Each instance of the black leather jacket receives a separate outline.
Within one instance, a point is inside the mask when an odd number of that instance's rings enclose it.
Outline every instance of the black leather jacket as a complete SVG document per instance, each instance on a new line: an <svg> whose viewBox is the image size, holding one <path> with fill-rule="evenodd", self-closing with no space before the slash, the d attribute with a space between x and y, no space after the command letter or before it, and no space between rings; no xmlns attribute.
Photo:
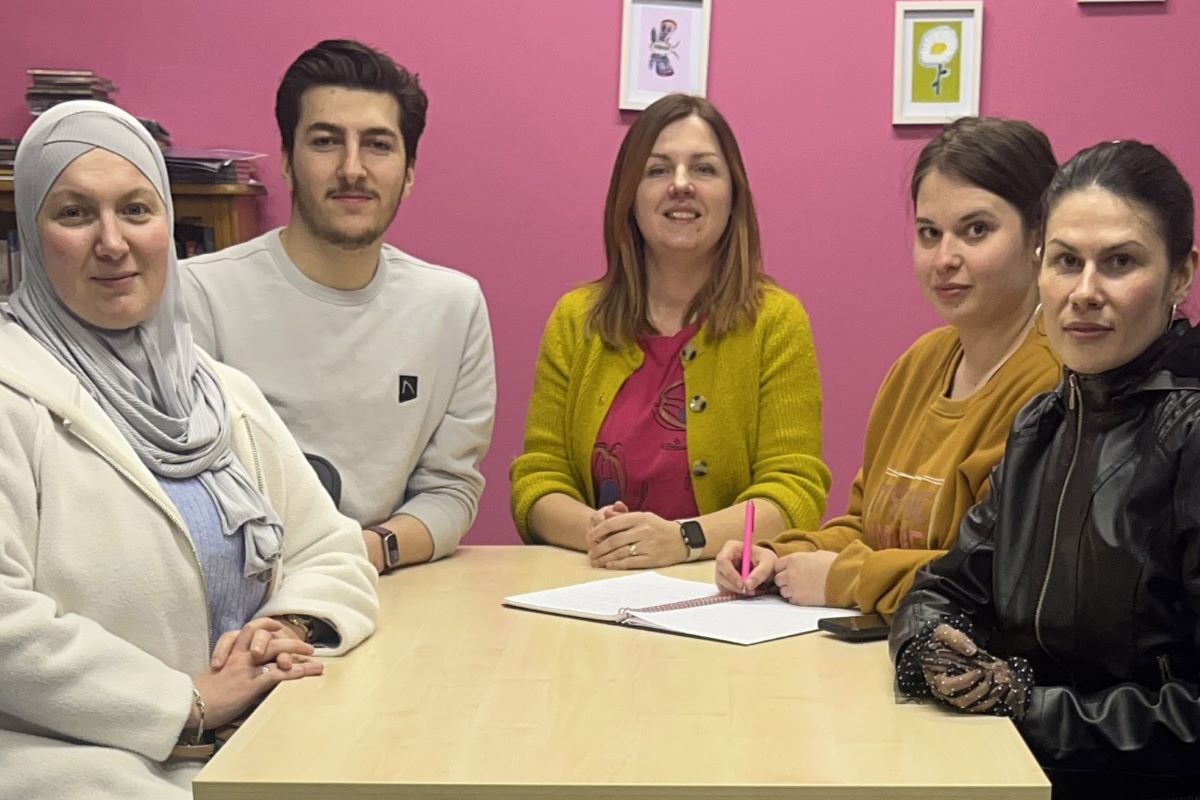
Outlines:
<svg viewBox="0 0 1200 800"><path fill-rule="evenodd" d="M1058 770L1169 777L1192 786L1200 772L1200 408L1200 331L1180 321L1135 361L1101 375L1083 376L1066 371L1057 390L1035 398L1016 416L1003 459L992 474L990 495L964 517L955 548L923 569L894 618L890 643L894 660L928 620L964 614L972 620L980 644L999 657L1022 655L1032 663L1035 683L1027 713L1017 727L1052 777Z"/></svg>

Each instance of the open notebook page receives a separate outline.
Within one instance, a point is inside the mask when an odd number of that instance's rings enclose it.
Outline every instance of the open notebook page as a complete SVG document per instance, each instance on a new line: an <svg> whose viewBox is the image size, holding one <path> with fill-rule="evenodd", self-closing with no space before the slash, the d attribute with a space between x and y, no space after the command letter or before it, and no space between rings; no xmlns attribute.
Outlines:
<svg viewBox="0 0 1200 800"><path fill-rule="evenodd" d="M727 601L661 611L638 610L712 598L720 593L712 584L667 577L651 571L633 575L509 597L502 601L507 605L575 617L639 625L665 631L745 645L754 644L817 630L817 620L826 617L855 615L855 610L794 606L775 594L749 598L731 598Z"/></svg>
<svg viewBox="0 0 1200 800"><path fill-rule="evenodd" d="M572 586L517 595L505 598L503 602L507 605L572 616L613 621L622 619L622 609L636 609L708 597L719 593L714 584L667 577L654 572L645 572L638 574L577 584Z"/></svg>
<svg viewBox="0 0 1200 800"><path fill-rule="evenodd" d="M632 612L630 622L634 624L643 624L677 633L747 645L755 644L817 630L819 618L857 615L858 610L821 607L794 606L777 595L763 595L712 605L659 612Z"/></svg>

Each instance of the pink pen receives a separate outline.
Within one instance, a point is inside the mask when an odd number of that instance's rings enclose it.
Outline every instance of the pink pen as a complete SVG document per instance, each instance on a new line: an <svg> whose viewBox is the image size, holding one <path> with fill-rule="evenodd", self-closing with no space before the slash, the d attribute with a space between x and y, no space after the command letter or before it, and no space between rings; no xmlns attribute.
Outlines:
<svg viewBox="0 0 1200 800"><path fill-rule="evenodd" d="M741 579L744 585L749 576L750 570L750 553L752 545L752 538L755 516L755 508L752 501L747 501L745 511L743 537L743 548L741 566Z"/></svg>

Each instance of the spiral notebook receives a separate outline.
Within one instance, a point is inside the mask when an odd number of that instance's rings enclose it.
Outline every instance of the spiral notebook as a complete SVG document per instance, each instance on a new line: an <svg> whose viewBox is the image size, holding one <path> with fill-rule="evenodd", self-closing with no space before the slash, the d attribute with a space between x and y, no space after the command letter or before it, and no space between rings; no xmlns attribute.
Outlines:
<svg viewBox="0 0 1200 800"><path fill-rule="evenodd" d="M594 581L560 588L506 597L502 602L511 607L585 619L630 625L744 645L750 645L815 631L820 618L857 615L855 610L793 605L774 594L749 597L718 593L713 584L667 577L652 571L634 575Z"/></svg>

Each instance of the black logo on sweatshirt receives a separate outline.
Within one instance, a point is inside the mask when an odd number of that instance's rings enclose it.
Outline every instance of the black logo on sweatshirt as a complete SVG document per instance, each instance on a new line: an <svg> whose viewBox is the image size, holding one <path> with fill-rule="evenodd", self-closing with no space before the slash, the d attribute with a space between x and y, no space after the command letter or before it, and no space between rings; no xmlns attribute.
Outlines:
<svg viewBox="0 0 1200 800"><path fill-rule="evenodd" d="M418 395L418 377L411 375L399 375L399 403L404 403L416 399Z"/></svg>

